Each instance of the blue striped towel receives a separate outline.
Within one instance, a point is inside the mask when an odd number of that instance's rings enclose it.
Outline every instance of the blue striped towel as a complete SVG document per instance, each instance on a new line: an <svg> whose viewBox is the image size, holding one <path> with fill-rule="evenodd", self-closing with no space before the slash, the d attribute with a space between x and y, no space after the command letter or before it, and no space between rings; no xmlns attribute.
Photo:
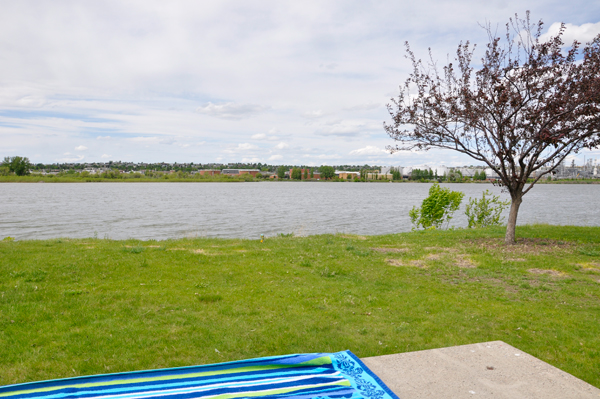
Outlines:
<svg viewBox="0 0 600 399"><path fill-rule="evenodd" d="M260 358L209 365L120 373L27 383L0 387L0 399L57 399L70 398L93 399L149 399L153 398L176 399L208 398L215 399L259 398L280 399L284 398L305 399L339 398L398 399L398 397L349 350L336 353L299 354Z"/></svg>

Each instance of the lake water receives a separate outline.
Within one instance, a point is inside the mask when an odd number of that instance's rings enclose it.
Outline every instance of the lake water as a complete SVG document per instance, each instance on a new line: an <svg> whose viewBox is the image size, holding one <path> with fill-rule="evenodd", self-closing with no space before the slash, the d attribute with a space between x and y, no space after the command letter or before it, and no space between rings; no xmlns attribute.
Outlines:
<svg viewBox="0 0 600 399"><path fill-rule="evenodd" d="M259 238L261 233L268 237L280 233L302 235L330 233L343 233L374 235L409 231L411 227L408 211L426 197L431 184L417 183L260 182L256 183L114 183L64 184L58 183L32 184L0 183L0 238L11 236L20 239L44 239L62 237L82 238L91 237L118 239L161 239L187 237ZM519 213L518 224L543 223L562 225L600 225L600 185L537 185L525 197ZM510 198L500 188L487 184L442 184L450 189L465 192L465 200L450 225L466 228L464 209L469 197L480 198L483 190L488 189L506 199Z"/></svg>

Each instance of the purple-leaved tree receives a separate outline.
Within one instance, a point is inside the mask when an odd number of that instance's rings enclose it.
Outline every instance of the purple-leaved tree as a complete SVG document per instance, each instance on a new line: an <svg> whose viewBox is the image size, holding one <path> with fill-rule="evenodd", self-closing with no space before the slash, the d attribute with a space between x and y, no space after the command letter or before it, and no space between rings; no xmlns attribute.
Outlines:
<svg viewBox="0 0 600 399"><path fill-rule="evenodd" d="M485 28L490 39L479 66L473 67L474 47L468 42L459 44L454 63L448 63L440 72L430 54L430 62L424 63L417 58L406 42L407 56L412 62L412 72L400 90L400 95L387 106L393 122L384 124L385 131L398 143L387 148L392 152L406 150L450 149L467 155L485 164L499 175L499 183L512 197L505 239L506 244L514 243L518 211L524 195L545 175L552 172L568 155L586 148L596 148L600 143L600 35L583 47L576 41L566 48L562 39L565 28L563 24L558 35L546 41L540 39L544 23L531 24L528 13L524 20L516 16L506 26L506 34L503 38L495 36L489 24Z"/></svg>

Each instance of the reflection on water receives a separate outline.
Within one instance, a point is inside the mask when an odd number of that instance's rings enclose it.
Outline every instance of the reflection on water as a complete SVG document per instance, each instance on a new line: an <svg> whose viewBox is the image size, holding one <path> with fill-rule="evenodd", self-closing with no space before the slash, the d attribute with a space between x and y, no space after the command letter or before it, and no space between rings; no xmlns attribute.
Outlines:
<svg viewBox="0 0 600 399"><path fill-rule="evenodd" d="M322 182L263 182L259 183L112 183L64 184L58 183L32 184L0 183L0 237L11 236L20 239L41 239L61 237L108 237L112 239L162 239L192 236L246 238L259 238L261 233L268 237L281 233L304 235L341 232L368 235L403 232L411 229L408 211L426 197L430 184L414 183L344 183ZM600 225L600 185L538 185L525 196L519 214L518 224L543 223L563 225ZM498 188L488 184L444 184L452 189L466 193L461 209L450 224L461 228L467 225L464 209L469 197L481 197L481 192L488 189L506 199L510 198Z"/></svg>

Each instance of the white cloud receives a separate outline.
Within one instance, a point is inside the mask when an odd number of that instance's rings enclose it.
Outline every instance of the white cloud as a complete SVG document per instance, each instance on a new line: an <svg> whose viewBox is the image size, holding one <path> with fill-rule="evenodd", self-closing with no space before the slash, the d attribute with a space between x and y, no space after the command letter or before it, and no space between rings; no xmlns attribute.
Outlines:
<svg viewBox="0 0 600 399"><path fill-rule="evenodd" d="M132 137L125 140L130 141L135 143L148 144L154 144L158 143L159 139L155 137Z"/></svg>
<svg viewBox="0 0 600 399"><path fill-rule="evenodd" d="M348 121L335 122L327 126L327 125L320 128L316 133L323 136L329 136L350 137L362 135L366 135L368 132L373 130L373 126L369 126L363 121L348 120Z"/></svg>
<svg viewBox="0 0 600 399"><path fill-rule="evenodd" d="M584 44L593 40L600 32L600 22L596 23L585 23L580 26L569 23L565 24L566 29L563 35L563 40L566 46L570 46L575 40ZM561 23L556 22L549 27L548 32L544 33L540 38L541 41L546 41L559 33Z"/></svg>
<svg viewBox="0 0 600 399"><path fill-rule="evenodd" d="M258 133L251 136L251 139L256 140L261 140L274 141L279 139L279 137L275 134L279 132L278 130L273 128L269 130L269 134L262 133Z"/></svg>
<svg viewBox="0 0 600 399"><path fill-rule="evenodd" d="M58 159L57 158L56 162L61 163L76 163L80 162L84 159L84 155L80 155L76 157L69 157Z"/></svg>
<svg viewBox="0 0 600 399"><path fill-rule="evenodd" d="M84 151L88 149L88 148L82 145L79 146L74 149L77 151Z"/></svg>
<svg viewBox="0 0 600 399"><path fill-rule="evenodd" d="M340 155L334 154L326 154L312 155L306 154L305 157L310 158L323 160L324 159L334 160L338 160L342 158Z"/></svg>
<svg viewBox="0 0 600 399"><path fill-rule="evenodd" d="M47 104L47 103L46 99L41 97L35 96L28 96L20 98L16 101L19 106L22 106L28 108L38 108L42 107Z"/></svg>
<svg viewBox="0 0 600 399"><path fill-rule="evenodd" d="M238 120L253 116L266 110L266 107L254 104L240 104L231 102L222 104L214 104L210 101L209 103L196 109L196 112L223 119Z"/></svg>
<svg viewBox="0 0 600 399"><path fill-rule="evenodd" d="M273 155L268 158L269 161L276 161L284 159L282 155Z"/></svg>
<svg viewBox="0 0 600 399"><path fill-rule="evenodd" d="M282 150L283 149L289 148L289 146L288 144L284 142L281 142L279 143L275 146L273 147L276 149Z"/></svg>
<svg viewBox="0 0 600 399"><path fill-rule="evenodd" d="M312 119L317 119L325 116L328 115L328 114L319 109L320 110L308 111L305 112L301 115L305 118Z"/></svg>
<svg viewBox="0 0 600 399"><path fill-rule="evenodd" d="M258 146L248 143L240 143L237 148L240 150L254 150L259 148Z"/></svg>
<svg viewBox="0 0 600 399"><path fill-rule="evenodd" d="M103 159L111 158L111 155L105 154L104 154L100 157Z"/></svg>
<svg viewBox="0 0 600 399"><path fill-rule="evenodd" d="M242 158L242 162L247 163L260 163L263 161L259 158L255 157L251 158Z"/></svg>
<svg viewBox="0 0 600 399"><path fill-rule="evenodd" d="M253 144L247 143L240 143L235 147L231 147L224 150L224 152L232 154L247 154L248 152L255 151L259 149L259 147Z"/></svg>
<svg viewBox="0 0 600 399"><path fill-rule="evenodd" d="M111 138L111 136L97 136L96 139L99 140L110 140Z"/></svg>
<svg viewBox="0 0 600 399"><path fill-rule="evenodd" d="M366 147L350 151L349 155L375 155L380 156L383 154L388 154L388 152L384 149L373 146L366 146Z"/></svg>
<svg viewBox="0 0 600 399"><path fill-rule="evenodd" d="M204 141L200 141L202 142L198 142L178 143L177 145L182 148L199 147L207 143Z"/></svg>
<svg viewBox="0 0 600 399"><path fill-rule="evenodd" d="M338 67L339 65L335 63L330 63L324 64L322 62L319 66L320 68L324 68L327 69L332 70Z"/></svg>
<svg viewBox="0 0 600 399"><path fill-rule="evenodd" d="M344 110L355 111L370 110L375 109L381 106L381 104L377 103L368 103L364 104L360 104L344 108Z"/></svg>

